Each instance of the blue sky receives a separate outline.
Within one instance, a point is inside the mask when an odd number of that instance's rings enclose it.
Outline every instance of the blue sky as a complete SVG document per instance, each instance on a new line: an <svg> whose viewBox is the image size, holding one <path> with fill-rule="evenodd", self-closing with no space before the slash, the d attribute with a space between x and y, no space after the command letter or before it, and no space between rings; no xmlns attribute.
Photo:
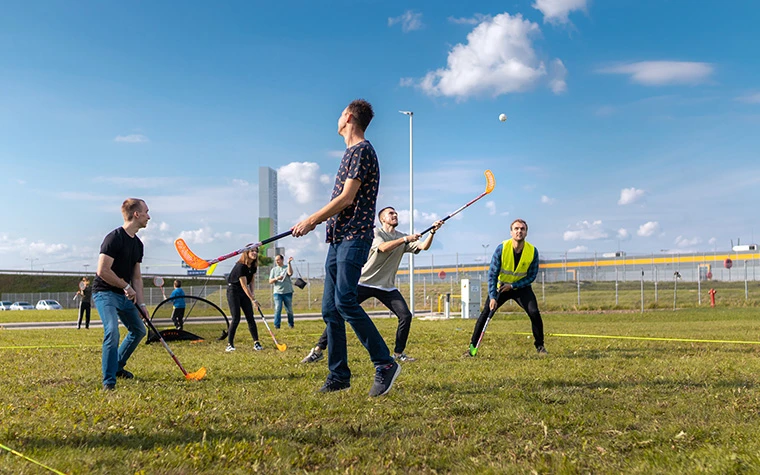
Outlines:
<svg viewBox="0 0 760 475"><path fill-rule="evenodd" d="M401 230L409 230L409 122L398 110L414 110L415 222L419 230L463 204L484 190L483 170L492 169L498 181L494 192L447 224L432 248L436 263L482 261L483 245L493 247L508 236L508 225L517 216L529 221L529 237L544 257L585 256L622 249L630 254L728 250L732 241L755 242L759 188L760 62L757 57L760 4L746 0L732 3L649 0L532 0L504 2L390 1L202 2L4 2L0 23L0 269L93 270L102 237L121 223L119 205L128 196L145 198L153 221L143 232L148 272L180 272L172 241L182 235L199 255L215 258L257 237L259 166L280 170L280 231L327 202L344 143L336 133L337 117L348 102L360 96L372 102L377 116L366 133L381 157L381 206L392 205L402 212ZM318 267L325 256L322 225L311 236L281 241L288 254Z"/></svg>

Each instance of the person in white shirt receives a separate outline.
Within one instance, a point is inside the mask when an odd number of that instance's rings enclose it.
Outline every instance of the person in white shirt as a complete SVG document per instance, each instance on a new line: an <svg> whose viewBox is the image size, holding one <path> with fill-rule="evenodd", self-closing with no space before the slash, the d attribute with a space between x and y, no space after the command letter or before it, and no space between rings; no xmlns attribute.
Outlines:
<svg viewBox="0 0 760 475"><path fill-rule="evenodd" d="M278 254L275 258L275 266L271 269L268 282L273 286L273 297L275 305L274 322L275 329L279 329L281 325L281 317L282 307L284 303L286 309L289 328L294 328L294 316L292 306L293 288L291 278L293 271L291 263L293 259L292 255L288 260L287 265L284 265L284 255Z"/></svg>
<svg viewBox="0 0 760 475"><path fill-rule="evenodd" d="M394 313L398 319L398 325L393 356L397 361L410 362L416 359L404 354L410 330L412 315L404 298L395 285L395 277L404 254L408 252L418 253L429 249L432 243L434 234L443 225L443 221L436 221L425 241L420 241L421 234L407 235L396 230L398 223L398 214L393 207L385 207L377 215L382 226L374 228L375 235L367 262L363 266L357 290L359 303L372 297L376 298ZM324 358L323 351L328 348L326 330L320 338L317 344L302 361L302 363L312 363Z"/></svg>

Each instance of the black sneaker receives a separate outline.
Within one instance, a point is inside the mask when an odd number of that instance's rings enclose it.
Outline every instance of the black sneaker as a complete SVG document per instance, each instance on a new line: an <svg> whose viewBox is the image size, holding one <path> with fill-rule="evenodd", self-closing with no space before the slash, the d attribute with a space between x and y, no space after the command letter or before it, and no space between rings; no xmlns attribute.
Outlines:
<svg viewBox="0 0 760 475"><path fill-rule="evenodd" d="M539 356L547 356L548 354L548 352L543 345L537 347L537 352Z"/></svg>
<svg viewBox="0 0 760 475"><path fill-rule="evenodd" d="M375 382L370 390L369 395L373 397L384 395L389 392L395 380L401 371L401 366L396 361L386 366L379 367L376 369Z"/></svg>
<svg viewBox="0 0 760 475"><path fill-rule="evenodd" d="M255 341L254 344L254 350L259 351L263 350L263 346L261 345L259 341Z"/></svg>
<svg viewBox="0 0 760 475"><path fill-rule="evenodd" d="M350 388L350 381L339 381L335 380L327 379L323 385L318 391L323 393L330 392L334 392L339 391L346 390Z"/></svg>
<svg viewBox="0 0 760 475"><path fill-rule="evenodd" d="M324 357L324 353L321 351L319 352L318 353L314 347L307 356L302 360L301 361L302 364L313 363L322 360Z"/></svg>
<svg viewBox="0 0 760 475"><path fill-rule="evenodd" d="M122 370L117 371L116 376L118 378L129 379L133 379L134 375L130 372L126 370L122 369Z"/></svg>
<svg viewBox="0 0 760 475"><path fill-rule="evenodd" d="M115 389L115 384L104 384L103 386L103 390L106 391L114 391Z"/></svg>

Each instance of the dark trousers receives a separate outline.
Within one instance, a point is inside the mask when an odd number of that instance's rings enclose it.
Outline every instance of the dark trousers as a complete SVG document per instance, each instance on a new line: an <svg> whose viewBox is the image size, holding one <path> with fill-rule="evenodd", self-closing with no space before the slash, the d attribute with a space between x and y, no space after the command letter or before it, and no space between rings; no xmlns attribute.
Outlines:
<svg viewBox="0 0 760 475"><path fill-rule="evenodd" d="M172 312L171 319L177 328L182 329L184 324L184 319L185 307L174 307Z"/></svg>
<svg viewBox="0 0 760 475"><path fill-rule="evenodd" d="M251 301L242 289L239 289L234 286L228 285L227 294L227 298L231 316L231 321L228 333L228 341L229 345L234 346L234 340L237 328L241 319L241 308L245 316L249 330L254 341L259 339L253 311L253 306Z"/></svg>
<svg viewBox="0 0 760 475"><path fill-rule="evenodd" d="M370 240L352 239L330 244L325 264L325 280L322 305L322 314L327 327L328 345L330 349L328 356L328 365L330 373L328 379L336 381L350 381L351 374L348 364L346 333L346 321L350 324L358 338L369 354L371 360L376 367L392 364L394 361L385 342L372 321L357 300L357 289L362 267L367 260L371 244Z"/></svg>
<svg viewBox="0 0 760 475"><path fill-rule="evenodd" d="M532 331L534 338L534 344L537 348L544 345L543 322L539 311L536 297L532 290L531 286L521 288L498 293L496 310L509 300L512 299L524 310L525 310L531 321ZM471 345L476 345L480 335L491 311L489 305L490 299L489 297L476 323L471 340Z"/></svg>
<svg viewBox="0 0 760 475"><path fill-rule="evenodd" d="M359 285L357 286L357 301L360 304L370 298L375 297L384 305L395 314L398 319L398 324L395 342L394 353L400 354L404 352L408 339L412 319L412 315L405 300L402 295L397 289L391 290L385 290ZM328 343L327 334L327 330L325 329L316 345L323 350L327 349Z"/></svg>
<svg viewBox="0 0 760 475"><path fill-rule="evenodd" d="M91 303L87 302L80 302L78 318L77 328L81 328L82 321L84 315L85 319L85 328L89 328L90 321L91 317Z"/></svg>

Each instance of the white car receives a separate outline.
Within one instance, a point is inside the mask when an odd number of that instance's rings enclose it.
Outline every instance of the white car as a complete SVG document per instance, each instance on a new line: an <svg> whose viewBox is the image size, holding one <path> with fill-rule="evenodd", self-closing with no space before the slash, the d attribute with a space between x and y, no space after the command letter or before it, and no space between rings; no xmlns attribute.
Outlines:
<svg viewBox="0 0 760 475"><path fill-rule="evenodd" d="M64 308L55 300L39 300L36 305L36 310L59 310Z"/></svg>
<svg viewBox="0 0 760 475"><path fill-rule="evenodd" d="M33 310L36 308L29 303L24 301L18 301L20 302L15 302L10 306L10 310Z"/></svg>
<svg viewBox="0 0 760 475"><path fill-rule="evenodd" d="M8 301L0 301L0 311L3 311L10 310L10 308L12 304L12 302Z"/></svg>

